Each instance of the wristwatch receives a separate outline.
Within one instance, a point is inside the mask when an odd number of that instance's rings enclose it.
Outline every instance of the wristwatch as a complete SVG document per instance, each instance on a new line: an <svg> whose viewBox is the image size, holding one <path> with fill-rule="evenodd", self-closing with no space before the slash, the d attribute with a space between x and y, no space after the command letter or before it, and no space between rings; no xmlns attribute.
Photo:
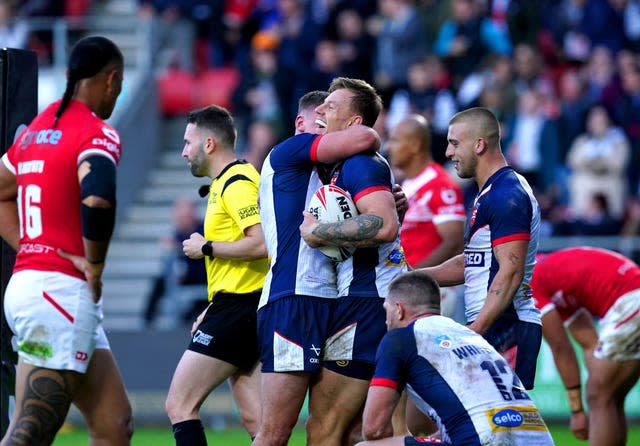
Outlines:
<svg viewBox="0 0 640 446"><path fill-rule="evenodd" d="M207 242L203 245L202 246L201 250L202 254L211 258L213 258L212 241L205 241Z"/></svg>

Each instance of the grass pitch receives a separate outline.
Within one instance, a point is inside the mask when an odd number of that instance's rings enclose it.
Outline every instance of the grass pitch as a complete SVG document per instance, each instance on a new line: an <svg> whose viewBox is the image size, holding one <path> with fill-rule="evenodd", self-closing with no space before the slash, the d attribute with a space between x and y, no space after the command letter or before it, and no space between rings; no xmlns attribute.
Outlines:
<svg viewBox="0 0 640 446"><path fill-rule="evenodd" d="M132 446L171 446L175 445L169 426L164 428L158 427L153 428L145 427L137 428L132 441ZM240 428L234 428L223 431L215 431L207 429L206 433L209 445L238 446L246 446L250 444L250 440L247 434ZM567 425L549 425L551 432L557 446L586 446L587 442L576 440L569 430ZM78 446L88 444L87 432L82 429L59 433L52 446ZM636 423L630 426L627 445L640 445L640 424ZM290 446L305 446L304 428L297 428L289 443Z"/></svg>

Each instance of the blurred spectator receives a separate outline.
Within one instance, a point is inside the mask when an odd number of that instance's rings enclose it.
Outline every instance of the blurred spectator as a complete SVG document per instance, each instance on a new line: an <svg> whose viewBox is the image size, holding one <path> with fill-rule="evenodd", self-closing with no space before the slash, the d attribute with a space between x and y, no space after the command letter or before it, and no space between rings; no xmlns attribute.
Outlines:
<svg viewBox="0 0 640 446"><path fill-rule="evenodd" d="M640 195L640 150L640 61L636 55L634 61L625 66L627 68L621 68L620 74L623 93L621 97L616 103L615 114L616 119L624 130L631 142L631 156L627 172L630 187L633 194Z"/></svg>
<svg viewBox="0 0 640 446"><path fill-rule="evenodd" d="M560 141L559 146L560 151L559 155L559 159L564 162L570 146L577 137L584 132L584 123L589 108L591 104L586 94L586 84L580 73L576 70L567 70L560 78L559 85L558 98L559 116L558 120Z"/></svg>
<svg viewBox="0 0 640 446"><path fill-rule="evenodd" d="M445 60L453 78L453 88L457 89L464 78L477 68L479 63L487 53L492 52L507 55L511 55L512 45L507 30L502 28L496 27L493 21L481 15L475 0L452 0L452 17L440 27L437 38L434 44L434 52Z"/></svg>
<svg viewBox="0 0 640 446"><path fill-rule="evenodd" d="M530 89L534 89L541 93L547 98L555 96L555 92L553 78L547 70L540 53L534 46L527 44L519 44L514 48L513 59L514 80L516 88L516 92L519 94L524 91Z"/></svg>
<svg viewBox="0 0 640 446"><path fill-rule="evenodd" d="M267 31L261 31L255 34L251 42L250 61L249 67L242 72L240 81L233 94L233 108L240 135L239 145L242 146L244 138L251 123L256 120L270 122L277 130L279 134L283 131L282 124L286 118L282 108L286 106L281 102L282 92L288 88L287 79L281 72L279 68L277 55L279 40L273 32Z"/></svg>
<svg viewBox="0 0 640 446"><path fill-rule="evenodd" d="M280 140L282 135L278 133L272 122L261 120L255 120L248 127L246 143L243 150L242 155L249 162L260 172L264 160L269 152Z"/></svg>
<svg viewBox="0 0 640 446"><path fill-rule="evenodd" d="M278 50L278 62L279 70L283 77L285 88L279 91L280 98L283 105L284 122L289 126L287 133L293 133L293 124L297 111L299 98L309 91L309 64L314 58L316 46L321 37L321 30L305 10L305 2L301 0L278 0L277 4L279 13L278 20L270 26L269 31L274 32L279 38L280 44Z"/></svg>
<svg viewBox="0 0 640 446"><path fill-rule="evenodd" d="M391 97L396 90L407 86L407 69L411 64L420 60L427 54L427 44L424 26L412 0L378 0L379 12L382 18L370 23L370 31L373 31L376 41L376 50L373 62L375 86L383 99L383 104L388 104Z"/></svg>
<svg viewBox="0 0 640 446"><path fill-rule="evenodd" d="M492 53L486 56L480 67L464 79L457 93L457 99L461 108L466 108L478 105L480 101L495 114L498 119L502 120L514 112L516 103L516 87L514 79L511 57Z"/></svg>
<svg viewBox="0 0 640 446"><path fill-rule="evenodd" d="M8 48L23 49L27 48L29 32L27 25L24 20L16 15L15 2L11 0L0 0L0 48Z"/></svg>
<svg viewBox="0 0 640 446"><path fill-rule="evenodd" d="M553 185L558 164L558 134L556 124L545 116L543 99L540 93L532 88L520 94L516 113L506 121L503 142L505 149L505 156L514 169L525 177L536 192L544 192Z"/></svg>
<svg viewBox="0 0 640 446"><path fill-rule="evenodd" d="M389 111L386 120L386 126L389 130L410 114L418 114L424 116L430 124L433 156L437 163L443 163L447 160L444 154L446 147L446 139L449 119L458 111L454 96L448 88L448 77L438 57L431 55L420 61L410 65L408 69L408 88L397 90L392 97L389 107Z"/></svg>
<svg viewBox="0 0 640 446"><path fill-rule="evenodd" d="M161 64L166 66L173 63L187 72L194 72L195 30L195 24L191 15L192 11L191 7L195 0L190 1L170 0L139 0L138 17L144 21L150 21L152 26L152 54L161 57Z"/></svg>
<svg viewBox="0 0 640 446"><path fill-rule="evenodd" d="M511 40L514 44L523 43L535 44L540 26L539 2L523 0L491 0L490 6L489 16L496 27L503 29L510 36Z"/></svg>
<svg viewBox="0 0 640 446"><path fill-rule="evenodd" d="M562 236L573 236L577 235L586 236L604 236L619 235L622 229L621 220L612 217L609 208L607 197L599 192L588 198L588 202L583 215L579 216L574 215L569 208L558 207L554 222L554 230L553 235Z"/></svg>
<svg viewBox="0 0 640 446"><path fill-rule="evenodd" d="M162 305L161 314L169 317L171 325L189 322L193 320L207 304L207 278L203 259L193 260L184 255L182 247L182 242L190 237L193 232L203 233L203 221L198 217L196 205L191 199L178 199L173 204L171 217L173 228L172 233L159 239L164 265L160 275L155 278L152 290L148 298L145 314L145 322L152 325L158 312L158 305Z"/></svg>
<svg viewBox="0 0 640 446"><path fill-rule="evenodd" d="M311 66L311 70L309 74L309 79L308 90L319 90L326 91L332 80L336 77L344 76L340 57L338 47L335 42L331 40L323 39L316 44L315 52L315 56Z"/></svg>
<svg viewBox="0 0 640 446"><path fill-rule="evenodd" d="M640 235L640 197L633 197L629 202L626 209L626 212L621 231L621 236L636 236Z"/></svg>
<svg viewBox="0 0 640 446"><path fill-rule="evenodd" d="M598 105L591 108L587 116L586 127L586 133L578 137L573 144L569 152L567 161L571 171L569 180L570 202L570 211L577 220L586 216L593 196L600 193L605 197L608 203L611 215L615 219L620 219L623 214L627 196L627 181L625 173L629 161L630 149L628 139L620 128L614 126L606 109L602 106Z"/></svg>
<svg viewBox="0 0 640 446"><path fill-rule="evenodd" d="M629 49L630 49L636 52L640 52L640 0L611 0L614 6L622 9L625 36L627 40Z"/></svg>
<svg viewBox="0 0 640 446"><path fill-rule="evenodd" d="M589 101L593 104L602 104L610 111L612 110L616 101L620 98L621 92L621 87L616 75L616 65L613 53L610 49L604 46L595 46L592 51L585 69L585 78L587 81L586 89L587 87L586 95Z"/></svg>
<svg viewBox="0 0 640 446"><path fill-rule="evenodd" d="M622 10L613 6L618 0L585 0L584 3L580 25L581 30L587 38L592 49L600 46L604 46L614 53L623 48L625 42L624 25Z"/></svg>
<svg viewBox="0 0 640 446"><path fill-rule="evenodd" d="M371 56L370 55L374 42L370 36L366 31L364 25L364 19L357 10L348 8L341 11L336 18L336 39L338 52L345 76L352 78L362 79L368 82L372 82Z"/></svg>

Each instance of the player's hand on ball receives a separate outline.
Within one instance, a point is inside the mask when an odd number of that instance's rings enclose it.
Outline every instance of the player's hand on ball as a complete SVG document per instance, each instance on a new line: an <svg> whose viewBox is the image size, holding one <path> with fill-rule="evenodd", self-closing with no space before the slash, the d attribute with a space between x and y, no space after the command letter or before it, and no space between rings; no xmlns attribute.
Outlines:
<svg viewBox="0 0 640 446"><path fill-rule="evenodd" d="M303 211L303 221L299 228L302 237L308 245L314 248L322 246L321 239L313 234L313 232L319 223L317 219L308 211Z"/></svg>
<svg viewBox="0 0 640 446"><path fill-rule="evenodd" d="M183 251L186 256L192 259L199 259L204 257L202 251L202 247L206 241L202 235L196 232L191 234L190 238L183 241Z"/></svg>

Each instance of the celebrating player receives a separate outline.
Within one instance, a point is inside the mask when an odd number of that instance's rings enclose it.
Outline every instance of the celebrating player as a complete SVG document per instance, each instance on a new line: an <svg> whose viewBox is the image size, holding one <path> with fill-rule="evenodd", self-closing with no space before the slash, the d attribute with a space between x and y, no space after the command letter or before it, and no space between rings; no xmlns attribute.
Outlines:
<svg viewBox="0 0 640 446"><path fill-rule="evenodd" d="M453 162L458 175L462 178L474 178L480 189L473 203L464 252L437 266L419 270L430 274L442 287L465 283L465 313L470 328L480 334L502 354L506 356L526 389L533 389L537 357L542 339L540 313L535 307L529 285L537 251L540 223L540 214L538 204L528 183L507 164L500 147L500 129L498 119L486 108L471 108L458 113L450 119L446 154Z"/></svg>

